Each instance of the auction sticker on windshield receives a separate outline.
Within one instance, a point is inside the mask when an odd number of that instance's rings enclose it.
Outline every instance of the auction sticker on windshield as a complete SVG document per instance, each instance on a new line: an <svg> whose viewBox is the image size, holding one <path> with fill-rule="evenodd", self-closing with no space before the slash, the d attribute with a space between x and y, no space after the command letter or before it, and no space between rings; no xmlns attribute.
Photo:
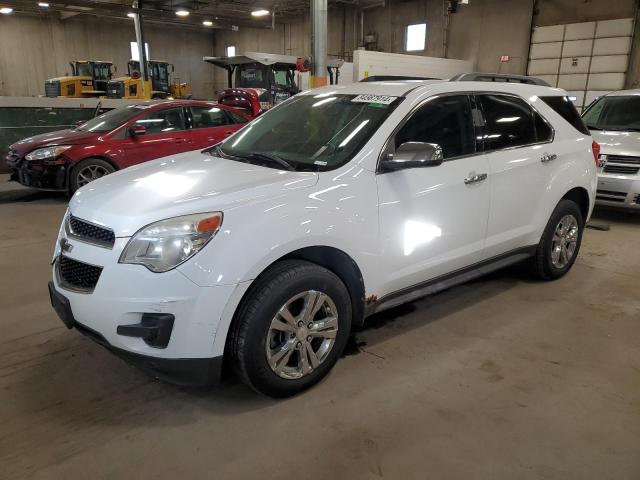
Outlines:
<svg viewBox="0 0 640 480"><path fill-rule="evenodd" d="M399 97L382 95L366 94L360 94L351 100L352 102L363 103L373 103L384 104L389 105Z"/></svg>

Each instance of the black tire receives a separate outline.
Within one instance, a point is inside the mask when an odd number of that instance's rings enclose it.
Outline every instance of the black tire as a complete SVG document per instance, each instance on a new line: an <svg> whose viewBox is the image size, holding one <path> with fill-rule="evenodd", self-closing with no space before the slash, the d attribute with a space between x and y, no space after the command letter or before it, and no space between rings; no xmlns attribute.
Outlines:
<svg viewBox="0 0 640 480"><path fill-rule="evenodd" d="M258 392L273 397L285 397L297 394L315 384L328 374L341 354L347 342L351 327L352 308L349 293L343 282L331 271L318 265L306 261L286 260L277 263L258 278L247 294L236 314L229 339L230 355L241 379L249 386ZM338 317L335 341L322 362L307 375L295 379L282 378L270 366L266 352L271 322L281 307L293 297L309 290L321 292L327 295L333 302L336 308ZM295 351L289 359L294 361L298 353Z"/></svg>
<svg viewBox="0 0 640 480"><path fill-rule="evenodd" d="M82 176L86 170L94 167L99 171L104 172L103 176L114 172L115 168L108 162L102 159L96 158L90 158L81 161L72 168L69 178L69 193L73 195L77 189L86 184Z"/></svg>
<svg viewBox="0 0 640 480"><path fill-rule="evenodd" d="M544 280L552 280L557 279L565 275L572 267L578 255L584 230L584 221L580 207L574 201L567 199L562 199L557 205L548 222L531 263L532 267L532 273L538 278ZM577 239L575 249L572 255L566 265L560 266L556 266L552 260L553 238L560 221L568 215L573 216L577 222Z"/></svg>

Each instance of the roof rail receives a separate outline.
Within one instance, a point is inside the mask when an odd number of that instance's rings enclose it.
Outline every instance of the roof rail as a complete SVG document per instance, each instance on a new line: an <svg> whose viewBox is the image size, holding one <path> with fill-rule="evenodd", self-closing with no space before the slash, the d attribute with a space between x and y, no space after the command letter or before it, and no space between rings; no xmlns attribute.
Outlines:
<svg viewBox="0 0 640 480"><path fill-rule="evenodd" d="M499 82L516 83L545 86L550 86L548 83L541 79L534 77L519 75L488 73L482 73L477 72L473 73L462 73L450 78L450 81L469 81L492 82Z"/></svg>

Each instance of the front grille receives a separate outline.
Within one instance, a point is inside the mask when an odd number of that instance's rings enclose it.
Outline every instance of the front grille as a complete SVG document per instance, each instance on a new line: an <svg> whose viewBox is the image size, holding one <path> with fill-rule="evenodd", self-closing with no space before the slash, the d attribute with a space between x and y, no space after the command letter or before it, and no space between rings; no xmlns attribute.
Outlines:
<svg viewBox="0 0 640 480"><path fill-rule="evenodd" d="M610 197L598 195L596 195L596 200L598 200L612 202L624 203L625 199L626 198L614 197Z"/></svg>
<svg viewBox="0 0 640 480"><path fill-rule="evenodd" d="M610 173L623 174L632 175L636 174L640 171L640 167L635 167L619 165L612 165L607 163L603 171L606 173Z"/></svg>
<svg viewBox="0 0 640 480"><path fill-rule="evenodd" d="M93 291L99 279L103 268L78 261L61 255L58 261L58 271L62 287L80 291L85 293L89 293Z"/></svg>
<svg viewBox="0 0 640 480"><path fill-rule="evenodd" d="M607 161L613 163L635 164L640 165L640 157L636 156L616 155L607 155Z"/></svg>
<svg viewBox="0 0 640 480"><path fill-rule="evenodd" d="M69 233L81 240L101 246L109 248L112 248L115 242L115 235L113 231L107 228L99 226L94 224L70 215L69 218Z"/></svg>
<svg viewBox="0 0 640 480"><path fill-rule="evenodd" d="M621 197L625 198L627 194L624 192L620 192L605 190L598 189L597 192L598 195L603 195Z"/></svg>
<svg viewBox="0 0 640 480"><path fill-rule="evenodd" d="M46 81L45 84L45 93L46 97L56 97L60 96L60 81L56 80L54 81Z"/></svg>

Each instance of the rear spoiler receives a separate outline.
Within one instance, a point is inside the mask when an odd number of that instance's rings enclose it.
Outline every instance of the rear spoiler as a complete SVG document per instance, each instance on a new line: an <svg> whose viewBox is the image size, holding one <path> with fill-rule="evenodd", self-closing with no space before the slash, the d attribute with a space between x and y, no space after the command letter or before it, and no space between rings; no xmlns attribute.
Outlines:
<svg viewBox="0 0 640 480"><path fill-rule="evenodd" d="M502 74L492 73L477 73L465 73L459 74L451 78L450 81L468 81L491 82L499 82L516 83L534 85L545 86L549 87L550 85L544 80L534 77L519 75Z"/></svg>

